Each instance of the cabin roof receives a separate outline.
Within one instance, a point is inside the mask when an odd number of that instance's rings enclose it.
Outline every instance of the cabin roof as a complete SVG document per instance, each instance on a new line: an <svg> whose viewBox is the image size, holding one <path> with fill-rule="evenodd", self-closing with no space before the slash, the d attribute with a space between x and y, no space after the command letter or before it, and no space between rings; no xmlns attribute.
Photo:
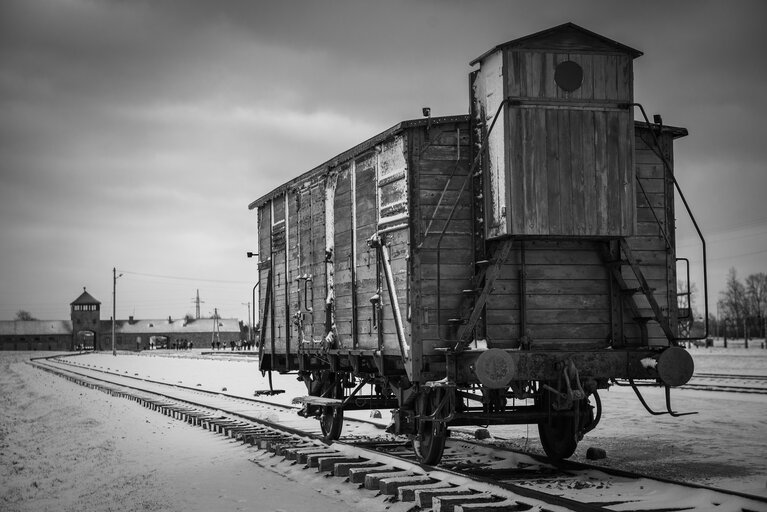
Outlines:
<svg viewBox="0 0 767 512"><path fill-rule="evenodd" d="M601 35L590 31L570 22L569 22L497 45L470 62L472 66L483 60L487 56L499 50L507 48L546 49L557 50L574 50L575 44L582 45L587 43L593 46L594 51L615 51L629 54L633 59L642 56L642 52Z"/></svg>
<svg viewBox="0 0 767 512"><path fill-rule="evenodd" d="M101 304L101 302L96 299L86 291L84 286L83 293L69 305L82 305L86 304L88 305Z"/></svg>
<svg viewBox="0 0 767 512"><path fill-rule="evenodd" d="M248 209L253 210L274 196L281 193L299 183L308 179L309 177L322 170L327 170L353 158L369 150L376 145L407 128L425 126L429 123L429 118L403 121L355 146L348 150L341 153L260 197L249 204ZM446 116L430 118L431 125L436 125L455 122L466 122L470 119L468 115L458 115L456 116Z"/></svg>

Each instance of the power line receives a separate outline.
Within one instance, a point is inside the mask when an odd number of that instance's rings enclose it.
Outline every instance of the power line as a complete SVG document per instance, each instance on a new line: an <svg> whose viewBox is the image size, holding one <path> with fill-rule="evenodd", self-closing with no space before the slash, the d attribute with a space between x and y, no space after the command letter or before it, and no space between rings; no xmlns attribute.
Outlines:
<svg viewBox="0 0 767 512"><path fill-rule="evenodd" d="M767 253L767 249L757 251L748 253L734 255L730 255L718 258L709 258L710 261L718 261L728 259L738 258L748 256L765 253Z"/></svg>
<svg viewBox="0 0 767 512"><path fill-rule="evenodd" d="M187 277L162 275L145 273L122 270L119 271L125 274L127 274L148 277L168 279L201 282L222 283L229 284L237 284L248 285L252 283L245 281L221 280L207 279Z"/></svg>

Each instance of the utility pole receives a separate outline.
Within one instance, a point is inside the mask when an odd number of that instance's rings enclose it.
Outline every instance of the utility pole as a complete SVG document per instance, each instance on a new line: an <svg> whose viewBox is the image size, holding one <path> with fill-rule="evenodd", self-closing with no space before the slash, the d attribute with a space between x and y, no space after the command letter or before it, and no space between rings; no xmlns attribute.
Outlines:
<svg viewBox="0 0 767 512"><path fill-rule="evenodd" d="M116 328L115 330L116 309L116 284L117 278L122 276L124 274L117 275L115 266L113 268L113 304L112 327L112 334L111 338L112 344L112 350L113 356L116 356L115 337Z"/></svg>
<svg viewBox="0 0 767 512"><path fill-rule="evenodd" d="M212 333L212 343L220 342L220 337L219 318L217 308L214 308L214 317L213 315L214 327Z"/></svg>
<svg viewBox="0 0 767 512"><path fill-rule="evenodd" d="M196 304L196 319L200 320L200 304L205 302L200 300L199 289L197 289L196 294L196 298L192 298L192 302Z"/></svg>
<svg viewBox="0 0 767 512"><path fill-rule="evenodd" d="M251 323L251 319L250 308L251 304L252 303L249 302L245 303L240 303L243 305L247 305L248 311L248 336L247 341L250 342L251 340L251 328L252 330Z"/></svg>

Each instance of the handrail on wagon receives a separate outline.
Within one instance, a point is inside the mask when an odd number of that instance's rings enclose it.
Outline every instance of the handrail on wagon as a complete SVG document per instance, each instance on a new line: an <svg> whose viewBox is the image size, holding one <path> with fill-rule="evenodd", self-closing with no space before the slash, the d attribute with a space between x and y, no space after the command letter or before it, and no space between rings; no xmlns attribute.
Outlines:
<svg viewBox="0 0 767 512"><path fill-rule="evenodd" d="M391 268L389 252L384 239L377 233L367 240L368 245L376 249L380 257L385 276L388 293L390 302L393 312L398 343L400 352L403 362L410 359L409 347L405 338L404 329L399 302L396 291L393 273Z"/></svg>
<svg viewBox="0 0 767 512"><path fill-rule="evenodd" d="M706 242L704 237L678 182L675 177L670 164L661 150L660 144L654 129L654 123L651 123L643 106L639 103L628 103L621 105L627 108L634 107L638 107L642 115L655 144L658 149L656 153L662 160L666 174L670 176L678 193L693 224L702 245L702 252L704 296L704 323L705 327L703 336L698 337L678 338L681 341L689 341L706 339L709 335L709 314L708 297L707 274L707 263Z"/></svg>
<svg viewBox="0 0 767 512"><path fill-rule="evenodd" d="M493 119L478 151L464 179L458 194L459 199L463 193L469 180L474 173L488 144L490 135L504 106L511 101L511 98L504 98L500 103L494 115ZM458 200L453 205L440 233L436 247L437 285L437 325L441 326L440 279L441 274L440 269L441 260L440 256L441 252L441 244L447 231L447 227L453 218L458 204ZM435 210L436 211L439 207L450 182L454 175L451 175L445 187ZM441 341L453 341L441 338L438 326L438 335ZM428 232L428 228L424 235L424 240Z"/></svg>

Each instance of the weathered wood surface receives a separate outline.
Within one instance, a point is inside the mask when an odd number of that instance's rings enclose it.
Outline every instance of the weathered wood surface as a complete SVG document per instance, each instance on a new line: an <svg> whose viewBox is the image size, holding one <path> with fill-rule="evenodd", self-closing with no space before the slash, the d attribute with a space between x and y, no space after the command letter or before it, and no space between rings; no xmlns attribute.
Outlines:
<svg viewBox="0 0 767 512"><path fill-rule="evenodd" d="M484 314L489 346L517 348L523 335L529 337L533 348L588 349L607 347L612 336L623 336L630 345L640 340L640 330L630 311L612 307L610 278L605 263L606 240L588 240L595 230L619 233L637 228L629 243L661 307L675 314L675 272L672 252L667 251L664 230L673 245L673 189L658 156L641 140L618 142L628 124L614 111L518 110L519 142L524 151L510 156L508 161L535 167L540 173L514 175L511 183L519 185L510 204L534 204L533 212L521 221L512 208L508 216L522 228L569 233L573 238L524 239L524 267L521 244L515 244L494 287ZM384 353L398 353L396 328L376 251L366 242L379 228L378 153L370 152L328 171L337 175L332 203L328 206L317 181L288 197L287 256L278 203L259 209L261 261L271 258L275 276L273 302L275 351L294 350L299 337L288 316L302 311L304 323L303 339L319 340L327 331L326 316L325 258L328 241L324 239L327 208L332 208L333 315L339 348L372 351L382 346ZM407 151L408 209L399 226L386 235L398 301L415 366L438 347L453 346L456 329L447 320L459 316L463 290L474 288L474 219L470 182L461 190L469 168L469 149L465 144L468 124L447 127L433 127L428 136L423 126L405 132L401 151ZM306 303L298 276L313 275L311 303ZM648 326L651 343L663 344L666 336L652 321ZM625 155L636 143L637 155L632 172L614 173L633 161ZM640 314L650 316L648 300L638 293L635 299ZM638 285L631 269L624 265L620 272L629 287ZM600 140L612 138L622 155L603 148ZM370 299L378 295L383 311L375 316ZM591 130L572 139L572 125ZM265 288L268 268L263 267L259 279ZM637 175L644 189L626 183ZM547 146L536 144L540 137L557 142ZM391 168L387 174L401 180L401 171ZM457 204L453 216L447 224L452 205ZM587 162L586 166L574 166L571 161ZM633 212L624 216L622 210L629 206ZM396 195L388 195L386 200L396 202ZM631 200L622 197L631 190Z"/></svg>

